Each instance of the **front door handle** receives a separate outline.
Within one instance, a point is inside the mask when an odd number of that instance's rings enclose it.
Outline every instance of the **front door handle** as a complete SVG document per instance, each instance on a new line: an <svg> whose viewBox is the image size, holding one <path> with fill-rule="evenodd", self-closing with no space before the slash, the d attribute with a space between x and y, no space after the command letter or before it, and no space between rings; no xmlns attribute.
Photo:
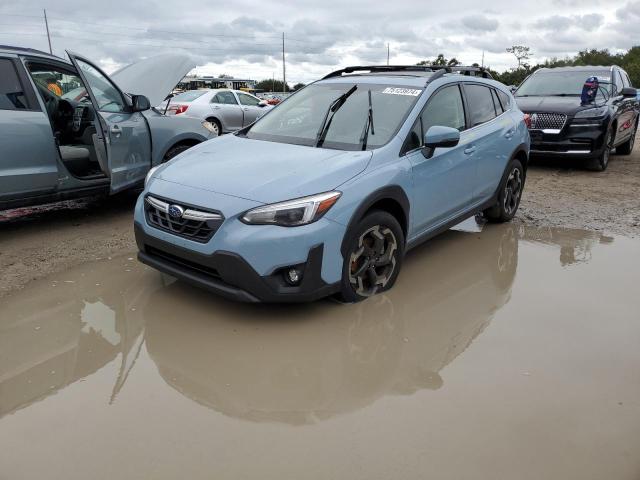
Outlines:
<svg viewBox="0 0 640 480"><path fill-rule="evenodd" d="M216 105L212 107L213 109L217 110L221 108L219 105Z"/></svg>
<svg viewBox="0 0 640 480"><path fill-rule="evenodd" d="M112 125L110 128L110 132L115 135L118 136L122 133L122 131L119 125L115 124L117 125Z"/></svg>
<svg viewBox="0 0 640 480"><path fill-rule="evenodd" d="M507 131L504 136L508 139L512 138L514 135L515 131L516 130L512 129L508 131Z"/></svg>
<svg viewBox="0 0 640 480"><path fill-rule="evenodd" d="M471 154L474 152L475 152L476 148L475 146L471 146L465 149L464 150L464 154L470 155Z"/></svg>
<svg viewBox="0 0 640 480"><path fill-rule="evenodd" d="M244 107L243 110L245 111L249 111L249 108L248 107Z"/></svg>

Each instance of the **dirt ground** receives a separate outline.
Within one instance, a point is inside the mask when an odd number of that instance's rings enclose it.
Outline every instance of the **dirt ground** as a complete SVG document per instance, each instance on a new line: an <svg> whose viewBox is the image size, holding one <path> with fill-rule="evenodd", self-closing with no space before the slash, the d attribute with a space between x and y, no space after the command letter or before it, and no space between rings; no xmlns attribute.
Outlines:
<svg viewBox="0 0 640 480"><path fill-rule="evenodd" d="M30 281L64 270L87 261L104 258L126 252L135 252L132 223L132 212L136 196L135 192L109 198L97 198L74 202L64 202L43 207L0 212L0 297L13 290L21 288ZM525 191L516 221L523 225L574 228L600 231L632 237L640 237L640 149L629 156L613 155L608 170L601 173L585 170L578 162L551 160L536 160L530 167Z"/></svg>

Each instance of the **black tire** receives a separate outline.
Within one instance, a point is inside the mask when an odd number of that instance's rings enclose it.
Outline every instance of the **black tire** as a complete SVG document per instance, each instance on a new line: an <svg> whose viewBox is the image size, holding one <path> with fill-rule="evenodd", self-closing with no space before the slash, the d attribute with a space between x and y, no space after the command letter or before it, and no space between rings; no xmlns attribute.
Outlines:
<svg viewBox="0 0 640 480"><path fill-rule="evenodd" d="M181 153L187 150L193 146L194 145L188 145L182 144L184 145L177 145L170 148L165 155L163 159L163 162L167 162Z"/></svg>
<svg viewBox="0 0 640 480"><path fill-rule="evenodd" d="M634 129L630 138L624 143L616 147L616 154L621 155L630 155L633 151L637 129L637 124Z"/></svg>
<svg viewBox="0 0 640 480"><path fill-rule="evenodd" d="M613 134L613 126L610 126L607 131L603 148L598 157L590 161L588 165L588 169L595 171L604 171L607 169L609 162L612 148Z"/></svg>
<svg viewBox="0 0 640 480"><path fill-rule="evenodd" d="M222 128L221 124L219 120L215 118L207 118L206 121L210 123L213 127L217 136L223 135L222 134Z"/></svg>
<svg viewBox="0 0 640 480"><path fill-rule="evenodd" d="M512 159L504 173L503 178L500 184L497 203L483 212L484 216L489 222L496 223L502 223L510 221L515 215L519 206L525 182L525 172L522 164L519 159Z"/></svg>
<svg viewBox="0 0 640 480"><path fill-rule="evenodd" d="M357 302L365 299L373 295L390 289L395 282L400 271L405 250L405 241L403 231L397 219L385 211L376 210L369 213L349 231L346 243L347 249L343 265L340 296L344 302Z"/></svg>

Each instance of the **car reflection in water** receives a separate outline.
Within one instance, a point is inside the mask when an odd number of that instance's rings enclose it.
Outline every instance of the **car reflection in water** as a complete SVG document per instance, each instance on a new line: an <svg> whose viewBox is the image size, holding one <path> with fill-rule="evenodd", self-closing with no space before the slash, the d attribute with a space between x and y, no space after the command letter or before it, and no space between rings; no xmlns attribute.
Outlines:
<svg viewBox="0 0 640 480"><path fill-rule="evenodd" d="M92 395L103 395L105 404L111 403L123 387L139 356L148 353L166 383L193 401L235 418L300 424L312 423L367 406L385 395L409 395L421 389L439 389L443 384L441 370L459 356L488 325L496 312L509 301L518 261L518 243L522 240L559 246L561 263L591 251L592 245L613 241L597 233L505 225L485 227L482 233L450 232L409 253L399 283L390 291L359 304L341 305L328 301L304 305L247 305L232 303L155 273L132 260L118 259L80 266L57 281L44 280L0 302L0 417L46 398L73 383L95 374L107 364L113 364L113 384L106 392L91 390Z"/></svg>
<svg viewBox="0 0 640 480"><path fill-rule="evenodd" d="M517 232L514 226L488 228L481 234L452 232L411 253L404 266L400 283L389 292L352 306L320 302L309 306L255 307L219 301L178 282L154 294L144 308L147 350L165 381L180 392L197 402L229 416L254 421L273 421L294 424L312 423L361 408L386 395L408 395L422 389L438 389L444 384L439 372L465 350L490 322L495 312L508 301L517 266Z"/></svg>

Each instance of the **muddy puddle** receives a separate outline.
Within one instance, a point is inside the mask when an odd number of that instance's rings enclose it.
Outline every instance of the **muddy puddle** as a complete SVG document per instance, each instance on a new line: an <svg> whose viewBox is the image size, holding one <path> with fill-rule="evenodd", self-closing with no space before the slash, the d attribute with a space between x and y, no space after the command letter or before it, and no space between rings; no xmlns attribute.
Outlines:
<svg viewBox="0 0 640 480"><path fill-rule="evenodd" d="M327 301L295 306L252 306L227 302L141 266L130 254L83 265L32 283L0 300L0 479L220 478L481 479L639 479L640 471L640 241L580 230L488 225L473 231L451 231L410 253L394 290L353 306Z"/></svg>

